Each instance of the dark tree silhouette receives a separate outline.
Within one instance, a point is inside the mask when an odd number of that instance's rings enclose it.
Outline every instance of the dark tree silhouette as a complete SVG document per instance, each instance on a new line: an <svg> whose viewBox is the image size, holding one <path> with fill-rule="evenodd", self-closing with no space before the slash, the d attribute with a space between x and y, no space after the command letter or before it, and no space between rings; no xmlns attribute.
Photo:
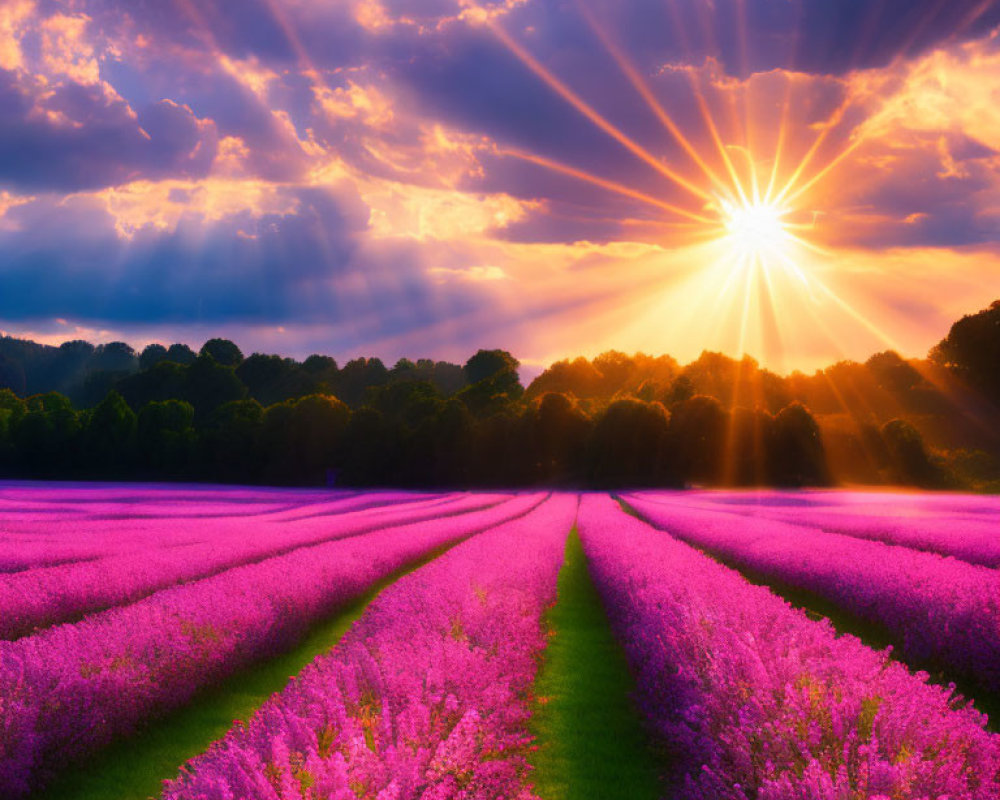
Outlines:
<svg viewBox="0 0 1000 800"><path fill-rule="evenodd" d="M243 355L238 346L230 340L221 338L214 338L205 342L200 351L199 356L203 357L207 356L212 358L218 363L224 366L235 367L239 365L243 360Z"/></svg>
<svg viewBox="0 0 1000 800"><path fill-rule="evenodd" d="M388 485L396 483L400 447L394 435L396 431L390 428L381 412L373 408L363 407L352 414L342 442L343 481L353 485Z"/></svg>
<svg viewBox="0 0 1000 800"><path fill-rule="evenodd" d="M925 487L941 486L945 481L945 476L941 469L932 462L919 432L913 425L902 419L888 421L881 429L881 435L887 450L891 478L900 483Z"/></svg>
<svg viewBox="0 0 1000 800"><path fill-rule="evenodd" d="M773 452L774 419L765 409L736 408L730 414L727 440L724 478L726 483L730 483L740 486L759 486L768 484L773 470L769 469L769 458Z"/></svg>
<svg viewBox="0 0 1000 800"><path fill-rule="evenodd" d="M535 467L537 478L544 482L574 482L581 478L588 440L591 434L592 422L572 396L557 392L547 392L541 396L535 407L534 416Z"/></svg>
<svg viewBox="0 0 1000 800"><path fill-rule="evenodd" d="M464 372L469 383L474 384L482 381L500 376L507 378L512 374L516 376L517 370L520 365L519 361L508 352L500 349L490 350L481 349L475 354L469 358L464 367Z"/></svg>
<svg viewBox="0 0 1000 800"><path fill-rule="evenodd" d="M91 370L109 372L126 373L134 371L139 368L139 359L133 348L126 343L117 341L97 346L91 357L88 366Z"/></svg>
<svg viewBox="0 0 1000 800"><path fill-rule="evenodd" d="M350 418L350 409L336 397L325 395L310 395L295 401L288 401L270 406L266 410L262 435L262 443L271 463L273 480L283 483L296 483L322 484L327 481L328 471L334 471L340 460L340 449Z"/></svg>
<svg viewBox="0 0 1000 800"><path fill-rule="evenodd" d="M165 401L171 399L184 397L188 368L170 360L164 360L148 369L122 379L116 384L117 390L125 399L133 410L138 410L148 403L154 401Z"/></svg>
<svg viewBox="0 0 1000 800"><path fill-rule="evenodd" d="M124 474L133 464L137 419L136 415L118 392L111 391L91 412L87 421L83 436L85 456L88 464L101 474L113 475Z"/></svg>
<svg viewBox="0 0 1000 800"><path fill-rule="evenodd" d="M728 415L717 398L704 395L695 395L676 406L671 415L670 424L671 441L676 453L676 462L680 475L689 480L710 483L719 482L723 473L723 461Z"/></svg>
<svg viewBox="0 0 1000 800"><path fill-rule="evenodd" d="M519 361L506 351L500 350L480 350L466 362L463 370L469 385L459 393L459 397L474 414L481 416L497 413L510 403L520 398L524 393L518 374Z"/></svg>
<svg viewBox="0 0 1000 800"><path fill-rule="evenodd" d="M138 414L136 440L137 458L142 468L149 474L156 476L180 477L186 475L192 468L198 441L194 423L194 409L189 403L174 399L147 403Z"/></svg>
<svg viewBox="0 0 1000 800"><path fill-rule="evenodd" d="M302 365L305 371L313 375L323 373L336 373L338 369L336 360L331 357L317 354L312 354L306 358Z"/></svg>
<svg viewBox="0 0 1000 800"><path fill-rule="evenodd" d="M301 396L313 388L315 382L293 359L255 353L242 362L236 368L236 375L247 388L249 395L264 405L268 405Z"/></svg>
<svg viewBox="0 0 1000 800"><path fill-rule="evenodd" d="M212 338L197 357L186 345L149 345L139 357L123 342L97 346L77 340L55 347L0 335L0 468L5 476L40 477L110 475L315 484L333 478L355 484L485 486L670 484L688 481L709 484L815 484L834 478L858 482L896 481L927 486L953 485L955 474L977 489L995 485L1000 441L988 433L1000 428L1000 412L975 392L998 401L996 353L1000 304L959 321L927 361L907 359L889 350L862 363L844 361L810 375L777 376L747 357L737 360L708 351L682 369L674 359L610 351L595 358L556 362L523 390L515 357L503 350L480 350L463 365L425 359L399 359L390 370L376 358L356 358L339 368L334 359L316 354L303 361L257 353L244 360L234 342Z"/></svg>
<svg viewBox="0 0 1000 800"><path fill-rule="evenodd" d="M535 398L547 392L570 394L581 399L599 397L603 376L586 358L579 357L571 361L567 360L554 363L533 381L526 391L526 397Z"/></svg>
<svg viewBox="0 0 1000 800"><path fill-rule="evenodd" d="M793 403L780 411L775 417L773 423L773 436L770 446L771 479L775 484L787 486L801 486L820 485L828 482L826 459L819 427L809 410L800 403Z"/></svg>
<svg viewBox="0 0 1000 800"><path fill-rule="evenodd" d="M1 355L0 356L0 389L8 389L19 395L24 395L27 387L26 375L23 367L19 362Z"/></svg>
<svg viewBox="0 0 1000 800"><path fill-rule="evenodd" d="M179 364L185 365L193 363L197 356L193 350L188 345L180 343L175 343L170 346L167 351L167 360Z"/></svg>
<svg viewBox="0 0 1000 800"><path fill-rule="evenodd" d="M264 451L262 444L264 429L265 410L254 398L223 403L211 413L201 433L202 460L210 476L218 476L225 481L251 482L265 478L266 465L270 463L271 454Z"/></svg>
<svg viewBox="0 0 1000 800"><path fill-rule="evenodd" d="M13 431L13 442L18 463L28 477L48 477L63 474L72 473L76 466L81 426L79 416L68 397L51 391L47 394L31 396L26 403L26 411Z"/></svg>
<svg viewBox="0 0 1000 800"><path fill-rule="evenodd" d="M353 408L358 407L362 402L369 387L380 386L388 382L389 376L388 371L381 360L377 358L358 358L347 362L337 374L333 389L336 396Z"/></svg>
<svg viewBox="0 0 1000 800"><path fill-rule="evenodd" d="M141 369L146 370L150 369L158 363L168 358L168 350L164 345L157 343L151 343L144 348L139 357L139 365Z"/></svg>
<svg viewBox="0 0 1000 800"><path fill-rule="evenodd" d="M26 403L11 390L6 388L0 388L0 475L16 474L17 461L14 445L14 432L26 412Z"/></svg>
<svg viewBox="0 0 1000 800"><path fill-rule="evenodd" d="M990 307L972 315L965 316L954 324L946 337L930 353L930 360L953 371L969 385L981 392L993 403L1000 406L1000 300L996 300Z"/></svg>
<svg viewBox="0 0 1000 800"><path fill-rule="evenodd" d="M244 398L247 389L240 381L232 367L222 365L209 355L201 355L191 364L184 368L184 379L181 398L186 400L194 407L197 419L205 418L222 404Z"/></svg>
<svg viewBox="0 0 1000 800"><path fill-rule="evenodd" d="M667 481L669 451L670 415L659 402L648 403L632 398L624 398L612 402L596 422L591 440L589 459L591 480L598 485L609 486L659 485Z"/></svg>

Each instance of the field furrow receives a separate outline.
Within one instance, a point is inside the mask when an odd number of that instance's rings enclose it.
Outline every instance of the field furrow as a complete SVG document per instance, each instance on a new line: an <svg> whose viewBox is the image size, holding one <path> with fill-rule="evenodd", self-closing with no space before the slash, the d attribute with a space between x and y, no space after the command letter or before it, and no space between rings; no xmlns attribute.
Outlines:
<svg viewBox="0 0 1000 800"><path fill-rule="evenodd" d="M532 754L534 792L546 800L601 800L614 797L655 800L660 794L658 767L631 696L635 688L622 648L613 635L604 609L589 574L579 537L574 530L567 542L564 563L559 575L557 602L549 613L550 639L536 684L537 703L530 725L538 747Z"/></svg>

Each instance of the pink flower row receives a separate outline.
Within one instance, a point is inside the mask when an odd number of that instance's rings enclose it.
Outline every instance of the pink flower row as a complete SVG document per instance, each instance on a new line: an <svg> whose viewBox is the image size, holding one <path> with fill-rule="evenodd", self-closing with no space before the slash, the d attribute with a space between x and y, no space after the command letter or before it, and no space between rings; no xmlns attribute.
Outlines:
<svg viewBox="0 0 1000 800"><path fill-rule="evenodd" d="M0 642L0 797L18 798L42 783L55 770L131 732L142 722L184 704L200 689L231 674L234 670L289 647L313 624L378 581L439 548L527 512L541 501L540 495L518 497L486 510L389 528L358 537L316 545L158 592L135 604L106 611L75 624L58 626L14 642Z"/></svg>
<svg viewBox="0 0 1000 800"><path fill-rule="evenodd" d="M292 520L256 519L251 523L241 518L211 519L193 525L170 520L155 523L166 541L177 527L202 528L206 541L172 546L150 547L97 559L0 575L0 639L12 639L55 623L75 621L86 614L135 601L176 583L204 578L225 569L279 555L299 547L355 535L378 528L466 512L499 503L505 495L455 495L442 499L419 500L419 496L400 494L385 499L401 503L351 512L352 500L343 501L343 513ZM113 548L118 542L114 527L100 538ZM123 535L129 534L131 523L120 519L116 525ZM252 535L248 535L248 525L252 525ZM418 502L403 503L407 498Z"/></svg>
<svg viewBox="0 0 1000 800"><path fill-rule="evenodd" d="M775 521L694 509L669 503L658 503L631 497L628 502L655 526L783 587L807 592L884 631L895 642L901 656L913 666L945 672L950 678L991 693L1000 690L1000 572L939 555Z"/></svg>
<svg viewBox="0 0 1000 800"><path fill-rule="evenodd" d="M384 590L334 650L313 662L282 692L272 697L246 725L239 725L204 754L190 761L164 792L164 800L346 800L361 797L391 800L462 798L509 800L532 797L526 783L527 720L531 685L546 638L541 614L554 599L557 575L566 536L576 512L576 497L559 494L526 516L466 542Z"/></svg>
<svg viewBox="0 0 1000 800"><path fill-rule="evenodd" d="M621 511L610 498L593 496L583 499L577 524L596 584L638 681L637 699L650 728L669 754L667 796L690 800L834 800L869 798L995 800L1000 790L1000 739L984 731L985 718L944 688L926 683L926 674L911 675L906 668L848 636L837 637L828 622L812 621L763 587L754 586L733 571Z"/></svg>
<svg viewBox="0 0 1000 800"><path fill-rule="evenodd" d="M0 508L0 573L8 573L166 547L212 541L218 534L220 525L245 529L246 524L267 521L290 521L303 516L315 516L413 500L432 500L436 495L377 492L361 494L331 493L321 501L314 497L305 502L253 505L250 511L245 503L185 502L177 509L163 508L153 498L145 503L107 504L100 499L106 490L95 488L89 501L69 503L70 509L61 511L39 510L17 513Z"/></svg>
<svg viewBox="0 0 1000 800"><path fill-rule="evenodd" d="M752 495L758 502L736 503L714 501L710 495L698 495L683 499L671 494L645 493L639 496L651 500L681 501L703 508L818 528L824 530L950 556L972 563L992 567L1000 566L1000 501L995 508L983 511L981 502L970 503L969 509L959 510L956 500L944 509L900 495L894 503L845 506L788 507L784 502L788 495L761 492ZM849 493L855 497L862 493Z"/></svg>

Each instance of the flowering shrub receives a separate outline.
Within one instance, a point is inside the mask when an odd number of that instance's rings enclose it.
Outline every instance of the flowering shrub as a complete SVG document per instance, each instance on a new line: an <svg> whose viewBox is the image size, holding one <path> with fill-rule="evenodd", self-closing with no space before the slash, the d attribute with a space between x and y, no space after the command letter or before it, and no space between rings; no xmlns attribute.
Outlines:
<svg viewBox="0 0 1000 800"><path fill-rule="evenodd" d="M315 660L288 687L265 704L246 725L237 726L206 753L192 760L165 790L164 800L235 798L243 800L309 800L364 797L384 800L466 798L509 800L532 797L525 786L528 704L538 658L547 641L541 614L553 600L564 543L576 510L576 497L558 495L528 515L464 543L385 590L331 653Z"/></svg>
<svg viewBox="0 0 1000 800"><path fill-rule="evenodd" d="M726 497L714 498L710 493L681 498L674 494L650 492L636 496L653 501L696 504L701 508L736 513L810 527L927 551L990 567L1000 566L1000 537L997 530L1000 517L1000 498L951 496L933 503L934 495L893 494L869 492L836 492L817 496L807 505L788 505L789 501L800 499L787 493L763 491L746 495L742 503L726 502Z"/></svg>
<svg viewBox="0 0 1000 800"><path fill-rule="evenodd" d="M141 722L185 703L200 689L251 662L286 649L314 623L372 585L433 550L526 513L543 499L543 495L525 495L488 509L384 529L361 536L300 548L290 553L222 572L209 578L160 591L136 603L97 614L75 624L58 626L14 642L0 642L0 797L20 797L42 781L54 768L93 752L119 736L130 734Z"/></svg>
<svg viewBox="0 0 1000 800"><path fill-rule="evenodd" d="M90 542L112 553L106 557L0 575L0 639L14 639L42 626L79 619L85 614L134 601L179 582L204 578L225 569L289 552L298 547L351 536L380 528L466 512L498 503L505 495L452 495L445 499L422 500L413 494L384 494L388 506L351 511L358 501L352 498L306 511L298 506L290 519L286 513L256 518L252 521L237 516L179 521L175 518L146 521L138 544L122 553L113 553L133 531L133 519L106 521L99 532L80 530L79 525L67 525L62 539L88 534ZM35 524L40 531L47 529L44 520ZM190 541L196 533L202 540ZM178 528L185 537L179 541ZM407 498L418 502L403 503Z"/></svg>
<svg viewBox="0 0 1000 800"><path fill-rule="evenodd" d="M991 692L1000 691L1000 574L995 570L925 552L770 520L733 515L631 498L630 504L651 523L690 543L706 549L781 585L810 593L885 631L896 644L900 655L915 666L944 671L949 676Z"/></svg>
<svg viewBox="0 0 1000 800"><path fill-rule="evenodd" d="M985 716L960 702L948 689L926 683L926 674L911 675L906 668L849 636L837 637L828 622L811 620L764 588L752 585L735 572L628 515L607 497L587 496L582 500L577 524L597 586L638 681L638 703L655 735L668 751L673 796L689 800L864 800L952 798L987 800L1000 796L1000 741L984 729Z"/></svg>

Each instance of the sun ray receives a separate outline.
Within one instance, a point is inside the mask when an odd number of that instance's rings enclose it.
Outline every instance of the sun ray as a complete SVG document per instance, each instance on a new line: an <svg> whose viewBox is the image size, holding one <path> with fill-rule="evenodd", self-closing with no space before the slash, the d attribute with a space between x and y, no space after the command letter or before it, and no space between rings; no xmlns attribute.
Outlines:
<svg viewBox="0 0 1000 800"><path fill-rule="evenodd" d="M692 66L684 70L702 120L706 127L710 138L741 201L747 203L748 199L710 110L702 89L697 70ZM679 34L689 65L695 61L690 42L685 31L680 11L675 0L667 0L667 5L676 30Z"/></svg>
<svg viewBox="0 0 1000 800"><path fill-rule="evenodd" d="M855 99L849 92L822 125L820 132L814 140L810 148L799 162L792 174L774 199L777 202L781 202L795 186L831 132L839 125L854 99Z"/></svg>
<svg viewBox="0 0 1000 800"><path fill-rule="evenodd" d="M577 7L591 29L636 91L640 94L651 110L693 161L719 190L727 193L731 191L686 137L655 96L632 62L621 50L616 43L599 24L592 12L581 0L577 0Z"/></svg>
<svg viewBox="0 0 1000 800"><path fill-rule="evenodd" d="M764 195L764 202L771 202L774 189L788 132L788 120L790 104L790 90L791 82L787 81L786 90L782 106L782 110L769 180Z"/></svg>
<svg viewBox="0 0 1000 800"><path fill-rule="evenodd" d="M786 72L784 76L785 83L780 118L768 184L764 194L764 202L771 202L778 176L789 128L789 117L791 109L791 99L794 80L791 74ZM792 43L790 58L790 69L794 71L798 56L801 38L802 6L801 0L795 6L798 11Z"/></svg>
<svg viewBox="0 0 1000 800"><path fill-rule="evenodd" d="M501 148L496 151L498 155L514 157L570 176L593 184L613 192L636 199L664 210L704 224L717 225L715 220L661 200L655 197L630 188L622 184L601 178L590 173L539 155L508 148Z"/></svg>
<svg viewBox="0 0 1000 800"><path fill-rule="evenodd" d="M693 69L689 69L687 74L702 119L708 129L709 134L719 153L741 201L745 203L751 202L747 196L741 181L711 113L701 87L700 78Z"/></svg>
<svg viewBox="0 0 1000 800"><path fill-rule="evenodd" d="M926 28L938 15L943 7L953 0L937 0L934 6L925 13L921 14L915 25L897 49L895 54L889 66L890 70L894 68L903 60L914 43L920 35Z"/></svg>
<svg viewBox="0 0 1000 800"><path fill-rule="evenodd" d="M776 199L780 201L788 195L802 175L831 131L841 122L853 98L847 94L843 103L836 109L803 159ZM938 15L948 0L938 0L932 8L920 16L913 28L897 48L886 70L890 71L897 68L919 36ZM849 146L838 154L792 195L787 199L794 201L834 169L859 147L868 136L863 131L860 136L855 137ZM975 22L990 5L984 2L958 23L949 35L949 39L957 35L964 29Z"/></svg>
<svg viewBox="0 0 1000 800"><path fill-rule="evenodd" d="M299 62L304 68L303 73L314 85L329 88L327 81L323 79L322 74L309 54L287 13L276 0L263 0L266 6L292 48Z"/></svg>
<svg viewBox="0 0 1000 800"><path fill-rule="evenodd" d="M485 23L503 44L526 66L563 99L600 129L636 156L651 166L662 175L702 200L711 200L710 195L706 191L665 164L628 136L587 103L510 36L499 23L483 12Z"/></svg>
<svg viewBox="0 0 1000 800"><path fill-rule="evenodd" d="M749 326L750 309L752 290L752 279L758 267L758 255L748 253L745 257L746 261L742 269L744 278L743 301L737 351L737 358L742 359L746 354L746 348L747 330Z"/></svg>
<svg viewBox="0 0 1000 800"><path fill-rule="evenodd" d="M966 17L962 19L954 31L949 37L949 41L965 31L975 23L988 10L995 4L996 0L983 0L980 4L972 9Z"/></svg>
<svg viewBox="0 0 1000 800"><path fill-rule="evenodd" d="M750 73L748 46L749 35L745 0L736 0L737 10L737 23L739 46L739 56L741 64L741 75L745 82L743 91L739 93L742 107L744 150L748 160L752 199L755 204L760 204L761 198L753 145L753 134L754 130L750 108L750 95L752 83L749 77ZM736 98L731 96L731 103L735 112Z"/></svg>

